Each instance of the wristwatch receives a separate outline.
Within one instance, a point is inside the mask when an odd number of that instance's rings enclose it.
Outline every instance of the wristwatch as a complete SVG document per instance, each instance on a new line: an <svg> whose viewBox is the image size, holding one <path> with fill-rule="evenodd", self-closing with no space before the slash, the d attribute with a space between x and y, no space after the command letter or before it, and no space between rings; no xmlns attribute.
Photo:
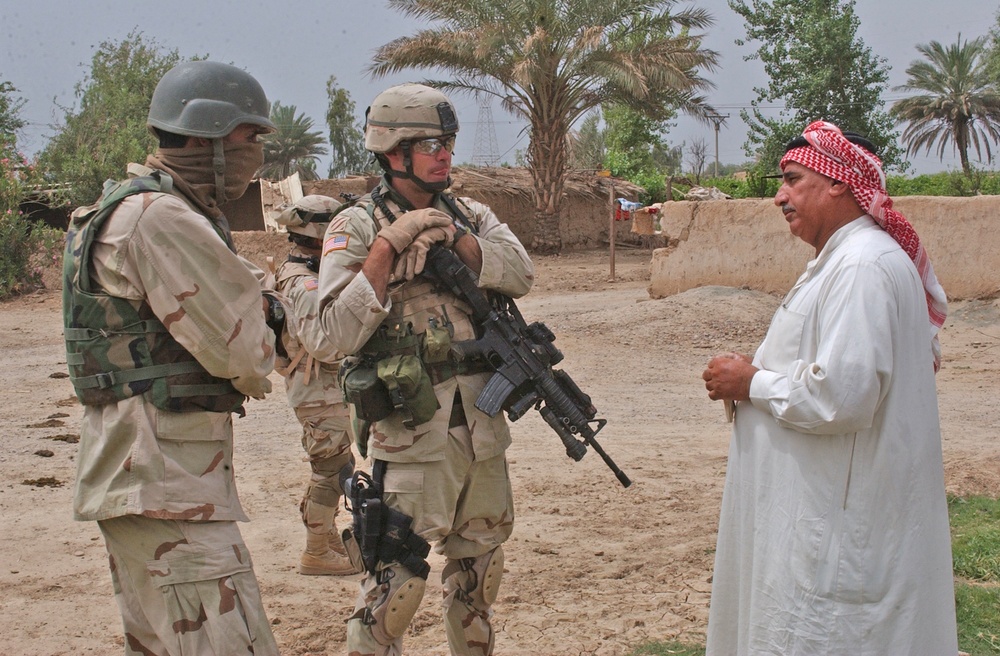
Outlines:
<svg viewBox="0 0 1000 656"><path fill-rule="evenodd" d="M285 311L283 306L281 303L275 296L269 294L265 296L268 302L268 318L266 323L273 328L282 326L285 319Z"/></svg>

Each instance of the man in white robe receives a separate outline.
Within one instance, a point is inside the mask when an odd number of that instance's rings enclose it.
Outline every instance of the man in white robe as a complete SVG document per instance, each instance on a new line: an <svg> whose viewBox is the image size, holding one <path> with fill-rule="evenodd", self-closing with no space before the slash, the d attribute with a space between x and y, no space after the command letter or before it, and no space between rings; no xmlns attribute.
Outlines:
<svg viewBox="0 0 1000 656"><path fill-rule="evenodd" d="M707 655L955 656L958 652L948 514L944 487L940 429L934 375L940 361L936 335L946 313L945 296L911 225L891 207L880 163L870 143L824 122L814 122L790 145L781 163L783 183L775 198L793 234L815 247L816 255L780 306L754 358L729 352L712 358L703 376L710 399L735 403L735 417L719 529L707 639Z"/></svg>

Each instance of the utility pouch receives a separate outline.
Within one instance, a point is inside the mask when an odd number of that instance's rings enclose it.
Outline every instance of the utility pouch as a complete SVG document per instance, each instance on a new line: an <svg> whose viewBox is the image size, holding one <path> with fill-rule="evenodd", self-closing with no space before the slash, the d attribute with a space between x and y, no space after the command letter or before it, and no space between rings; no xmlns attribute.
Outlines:
<svg viewBox="0 0 1000 656"><path fill-rule="evenodd" d="M431 324L423 335L423 360L428 364L436 364L447 362L451 348L451 335L447 327L439 326Z"/></svg>
<svg viewBox="0 0 1000 656"><path fill-rule="evenodd" d="M435 395L432 382L419 357L415 355L398 355L378 361L378 377L388 390L388 395L393 409L402 413L404 426L411 429L430 420L440 406Z"/></svg>
<svg viewBox="0 0 1000 656"><path fill-rule="evenodd" d="M388 417L394 410L388 387L380 378L376 363L364 357L360 358L348 357L343 360L338 374L346 401L354 406L357 417L365 422L375 422Z"/></svg>

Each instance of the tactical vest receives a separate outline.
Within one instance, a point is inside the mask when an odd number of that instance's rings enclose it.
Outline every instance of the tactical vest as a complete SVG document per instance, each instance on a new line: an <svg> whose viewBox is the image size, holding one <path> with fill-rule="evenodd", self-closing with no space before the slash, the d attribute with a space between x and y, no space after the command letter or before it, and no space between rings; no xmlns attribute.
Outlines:
<svg viewBox="0 0 1000 656"><path fill-rule="evenodd" d="M412 280L390 288L389 293L392 302L389 315L363 348L362 352L382 355L415 354L425 359L425 364L432 365L431 374L436 383L434 362L426 362L425 336L429 329L447 329L451 339L457 341L475 339L477 335L470 319L472 308L449 292L441 292L434 283L423 276L418 276ZM390 224L388 218L375 208L375 204L362 201L377 230ZM477 217L472 216L474 228L478 229Z"/></svg>
<svg viewBox="0 0 1000 656"><path fill-rule="evenodd" d="M83 405L105 405L141 394L158 409L174 412L240 412L246 397L235 389L230 381L212 376L170 334L145 301L138 303L106 294L92 283L90 272L91 250L96 236L123 199L134 194L150 192L168 193L173 185L170 177L157 172L151 175L133 178L122 182L107 181L100 201L89 211L74 218L66 239L63 276L63 314L68 369L77 395Z"/></svg>

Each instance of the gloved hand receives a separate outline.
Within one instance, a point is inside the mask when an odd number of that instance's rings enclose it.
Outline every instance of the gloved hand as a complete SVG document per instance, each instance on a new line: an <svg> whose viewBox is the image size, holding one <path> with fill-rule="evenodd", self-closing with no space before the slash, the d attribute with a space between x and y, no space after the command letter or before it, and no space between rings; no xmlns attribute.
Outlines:
<svg viewBox="0 0 1000 656"><path fill-rule="evenodd" d="M418 234L429 228L436 227L442 227L452 224L453 220L450 216L439 210L432 208L427 208L405 212L391 225L381 229L378 234L389 242L397 253L402 253Z"/></svg>
<svg viewBox="0 0 1000 656"><path fill-rule="evenodd" d="M419 233L398 257L393 274L396 280L404 279L411 280L422 272L424 268L428 251L436 243L442 243L445 248L450 247L453 242L454 234L442 227L431 227Z"/></svg>

